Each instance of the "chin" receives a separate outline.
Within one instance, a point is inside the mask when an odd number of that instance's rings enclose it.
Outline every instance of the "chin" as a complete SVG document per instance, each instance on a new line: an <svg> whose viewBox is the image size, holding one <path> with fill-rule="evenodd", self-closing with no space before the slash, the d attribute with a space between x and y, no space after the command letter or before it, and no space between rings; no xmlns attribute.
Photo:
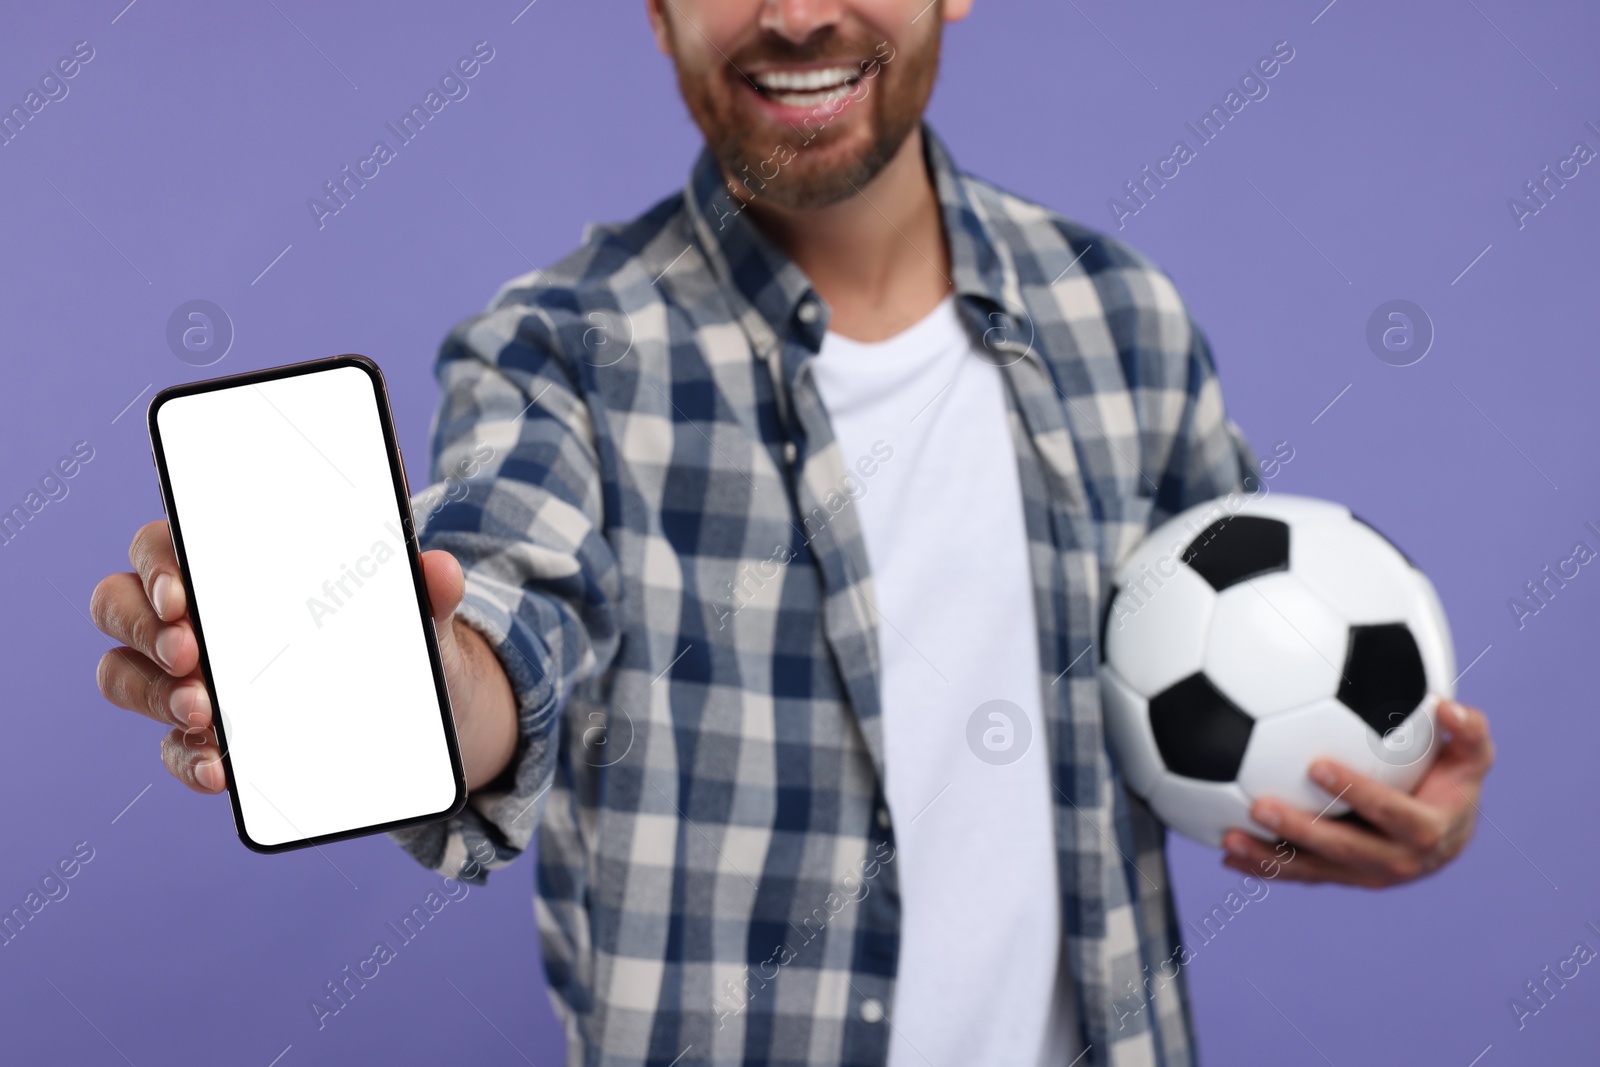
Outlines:
<svg viewBox="0 0 1600 1067"><path fill-rule="evenodd" d="M890 146L868 114L861 112L845 125L814 132L808 142L805 129L755 124L763 132L740 136L737 150L718 156L727 176L739 178L756 201L792 211L822 208L856 194L880 172L903 144L903 137Z"/></svg>

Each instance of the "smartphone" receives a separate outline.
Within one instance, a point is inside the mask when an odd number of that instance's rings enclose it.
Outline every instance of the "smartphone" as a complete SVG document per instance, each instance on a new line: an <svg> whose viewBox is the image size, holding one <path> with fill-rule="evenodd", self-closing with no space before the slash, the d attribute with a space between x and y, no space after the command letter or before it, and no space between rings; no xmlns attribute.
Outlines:
<svg viewBox="0 0 1600 1067"><path fill-rule="evenodd" d="M172 387L155 395L147 411L153 458L188 601L238 835L252 851L277 852L443 819L462 810L468 793L410 512L409 493L381 370L366 356L340 356Z"/></svg>

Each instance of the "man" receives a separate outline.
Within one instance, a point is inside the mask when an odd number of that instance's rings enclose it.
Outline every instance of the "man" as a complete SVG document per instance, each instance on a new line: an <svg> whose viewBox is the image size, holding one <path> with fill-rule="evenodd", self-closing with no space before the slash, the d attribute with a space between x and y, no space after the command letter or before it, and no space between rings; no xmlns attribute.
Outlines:
<svg viewBox="0 0 1600 1067"><path fill-rule="evenodd" d="M936 73L942 22L963 18L971 0L649 0L649 18L708 146L684 191L628 225L598 229L561 265L515 280L443 345L433 474L466 487L422 510L424 562L473 799L460 818L395 835L427 867L454 876L471 860L503 867L538 837L538 914L550 983L575 1064L1191 1064L1195 1059L1182 977L1143 993L1143 968L1172 957L1176 932L1159 823L1125 789L1103 743L1094 642L1111 568L1157 521L1254 478L1254 457L1225 416L1211 357L1168 280L1131 250L959 173L920 119ZM1450 703L1440 761L1412 797L1330 766L1322 788L1349 801L1368 826L1257 804L1258 827L1228 835L1229 866L1298 880L1383 886L1428 874L1463 848L1492 751L1482 713ZM130 548L136 573L107 577L93 597L97 623L127 645L101 662L99 684L110 701L177 725L162 748L170 772L201 793L223 788L209 709L165 523L150 523Z"/></svg>

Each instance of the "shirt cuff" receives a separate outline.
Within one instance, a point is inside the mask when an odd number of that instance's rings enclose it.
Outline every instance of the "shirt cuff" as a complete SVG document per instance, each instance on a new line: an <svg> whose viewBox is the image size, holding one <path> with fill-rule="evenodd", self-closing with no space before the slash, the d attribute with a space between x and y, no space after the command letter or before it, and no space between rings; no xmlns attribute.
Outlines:
<svg viewBox="0 0 1600 1067"><path fill-rule="evenodd" d="M512 863L531 843L543 799L553 782L557 739L553 710L554 688L529 657L535 653L525 625L504 602L509 591L467 571L467 591L456 615L485 638L507 675L518 710L518 740L508 767L494 780L473 791L460 814L432 823L390 832L390 837L423 866L443 876L476 885L485 884L487 872Z"/></svg>

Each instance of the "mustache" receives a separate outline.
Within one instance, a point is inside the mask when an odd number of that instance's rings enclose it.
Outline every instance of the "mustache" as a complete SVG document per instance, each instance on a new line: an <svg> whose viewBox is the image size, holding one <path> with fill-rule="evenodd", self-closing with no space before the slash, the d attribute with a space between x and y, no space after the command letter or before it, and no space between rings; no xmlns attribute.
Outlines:
<svg viewBox="0 0 1600 1067"><path fill-rule="evenodd" d="M865 67L874 59L885 63L894 51L887 41L868 38L846 38L834 32L827 32L798 43L777 35L766 36L729 56L729 64L735 74L742 76L743 72L762 65L795 65L827 61Z"/></svg>

